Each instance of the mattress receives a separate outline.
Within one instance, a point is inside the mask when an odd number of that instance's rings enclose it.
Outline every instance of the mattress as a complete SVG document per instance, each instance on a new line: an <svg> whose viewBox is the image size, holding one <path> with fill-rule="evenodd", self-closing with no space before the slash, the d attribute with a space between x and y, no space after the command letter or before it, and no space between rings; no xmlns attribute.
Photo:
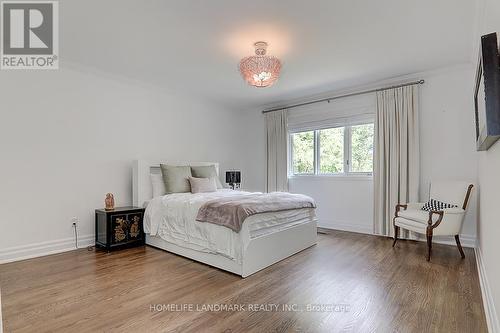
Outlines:
<svg viewBox="0 0 500 333"><path fill-rule="evenodd" d="M237 233L226 227L214 224L195 221L198 210L205 202L217 198L244 194L249 192L227 190L223 189L216 192L190 194L192 193L176 193L154 198L148 202L144 219L144 230L146 234L158 237L168 242L197 251L220 254L241 264L243 254L250 241L258 237L263 237L303 223L308 223L316 217L314 208L308 208L258 214L248 217L244 222L241 231Z"/></svg>

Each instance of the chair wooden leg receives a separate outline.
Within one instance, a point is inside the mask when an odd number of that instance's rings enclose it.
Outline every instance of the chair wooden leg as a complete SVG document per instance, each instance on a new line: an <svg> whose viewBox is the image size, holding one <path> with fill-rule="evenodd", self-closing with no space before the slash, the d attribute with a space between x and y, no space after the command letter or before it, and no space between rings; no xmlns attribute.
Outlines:
<svg viewBox="0 0 500 333"><path fill-rule="evenodd" d="M455 235L455 238L457 246L463 260L465 257L465 255L459 239L459 235Z"/></svg>
<svg viewBox="0 0 500 333"><path fill-rule="evenodd" d="M430 261L432 249L432 240L433 234L432 229L428 229L427 232L427 244L428 248L427 261Z"/></svg>
<svg viewBox="0 0 500 333"><path fill-rule="evenodd" d="M393 247L394 247L398 239L399 234L399 230L400 228L398 226L394 225L394 240L392 246Z"/></svg>

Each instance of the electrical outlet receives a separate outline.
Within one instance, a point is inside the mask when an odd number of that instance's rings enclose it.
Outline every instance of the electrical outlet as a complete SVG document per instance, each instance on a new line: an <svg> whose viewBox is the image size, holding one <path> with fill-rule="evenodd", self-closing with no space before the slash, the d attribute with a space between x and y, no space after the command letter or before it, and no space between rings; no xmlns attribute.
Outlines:
<svg viewBox="0 0 500 333"><path fill-rule="evenodd" d="M71 220L73 226L76 226L78 222L78 217L73 217Z"/></svg>

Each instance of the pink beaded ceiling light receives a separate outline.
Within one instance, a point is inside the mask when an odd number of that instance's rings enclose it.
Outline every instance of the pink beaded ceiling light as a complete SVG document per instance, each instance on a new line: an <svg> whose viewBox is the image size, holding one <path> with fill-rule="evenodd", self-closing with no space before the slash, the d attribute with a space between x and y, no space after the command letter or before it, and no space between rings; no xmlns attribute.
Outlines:
<svg viewBox="0 0 500 333"><path fill-rule="evenodd" d="M243 58L240 62L239 69L244 80L249 84L256 87L267 87L273 85L280 75L281 64L278 58L266 55L266 51L268 44L265 42L257 42L254 44L256 55Z"/></svg>

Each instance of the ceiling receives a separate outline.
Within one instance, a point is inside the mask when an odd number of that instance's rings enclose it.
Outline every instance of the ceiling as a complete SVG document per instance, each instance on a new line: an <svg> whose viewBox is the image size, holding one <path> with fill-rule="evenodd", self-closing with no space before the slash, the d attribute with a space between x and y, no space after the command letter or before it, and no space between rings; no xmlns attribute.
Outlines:
<svg viewBox="0 0 500 333"><path fill-rule="evenodd" d="M192 0L188 1L142 0L67 0L60 2L60 51L62 64L65 59L114 74L213 100L233 108L258 109L266 105L275 105L309 95L346 88L396 76L470 62L476 2L469 0L364 0L301 0L251 0ZM253 54L253 42L263 40L269 43L268 53L279 57L283 63L282 75L278 82L270 88L247 87L236 68L241 57Z"/></svg>

